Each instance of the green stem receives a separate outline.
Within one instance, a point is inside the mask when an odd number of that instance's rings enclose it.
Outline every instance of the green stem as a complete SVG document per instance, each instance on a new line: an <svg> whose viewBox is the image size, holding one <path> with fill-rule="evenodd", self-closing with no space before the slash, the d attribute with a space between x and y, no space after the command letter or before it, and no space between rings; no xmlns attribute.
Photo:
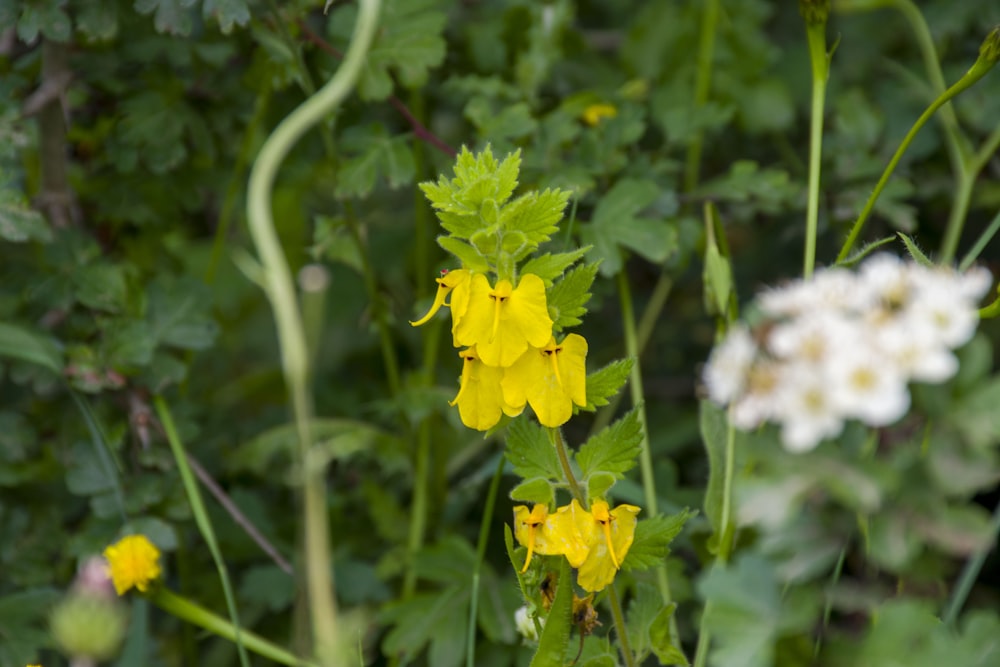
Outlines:
<svg viewBox="0 0 1000 667"><path fill-rule="evenodd" d="M944 612L943 621L946 625L953 626L977 578L988 555L994 549L992 544L977 551L966 564L960 576L959 580ZM1000 504L998 504L993 514L992 529L994 536L994 543L1000 532Z"/></svg>
<svg viewBox="0 0 1000 667"><path fill-rule="evenodd" d="M974 245L959 264L958 269L961 272L968 270L995 235L1000 228L1000 210L996 215Z"/></svg>
<svg viewBox="0 0 1000 667"><path fill-rule="evenodd" d="M607 589L609 603L611 607L616 632L619 638L621 650L626 667L636 667L635 658L629 644L626 627L619 598L613 582ZM549 437L556 450L564 476L573 496L581 505L586 506L586 500L572 470L564 442L558 428L547 428Z"/></svg>
<svg viewBox="0 0 1000 667"><path fill-rule="evenodd" d="M285 379L290 393L298 434L300 463L303 467L305 530L305 572L314 644L324 663L332 662L337 637L336 608L330 571L332 562L326 513L326 490L322 467L311 460L312 443L311 424L312 409L309 382L308 350L297 298L289 269L273 224L270 198L278 168L287 154L302 135L336 108L347 95L359 76L376 28L379 0L361 0L353 38L341 67L329 82L282 121L263 145L250 173L247 212L249 229L261 260L265 291L272 304L278 333Z"/></svg>
<svg viewBox="0 0 1000 667"><path fill-rule="evenodd" d="M469 617L468 621L467 638L466 667L475 667L475 642L477 623L476 625L481 569L485 556L496 499L505 464L505 456L501 453L498 457L498 463L489 488L486 503L481 521L477 547L477 555L473 573Z"/></svg>
<svg viewBox="0 0 1000 667"><path fill-rule="evenodd" d="M693 106L696 111L702 108L708 100L710 90L715 37L719 11L719 0L708 0L704 3L700 31ZM690 192L696 188L699 177L701 157L703 146L703 133L699 128L688 147L685 166L685 191Z"/></svg>
<svg viewBox="0 0 1000 667"><path fill-rule="evenodd" d="M837 258L838 264L847 258L867 218L898 163L917 133L934 113L942 106L960 93L972 86L988 72L994 64L981 56L972 67L953 85L942 93L933 101L916 121L906 135L890 161L852 228Z"/></svg>
<svg viewBox="0 0 1000 667"><path fill-rule="evenodd" d="M705 667L706 664L711 641L710 633L705 626L705 619L709 616L711 608L711 602L709 601L704 606L701 619L701 624L699 628L698 641L695 654L694 667Z"/></svg>
<svg viewBox="0 0 1000 667"><path fill-rule="evenodd" d="M940 263L949 264L954 258L971 200L973 188L977 177L1000 146L1000 125L989 136L980 148L965 164L964 168L959 172L955 198L942 244L940 256Z"/></svg>
<svg viewBox="0 0 1000 667"><path fill-rule="evenodd" d="M817 634L814 646L813 658L814 662L818 661L819 654L822 646L823 634L828 627L832 612L833 604L833 600L831 595L827 594L824 606L823 621L823 632ZM830 587L836 584L842 575L843 567L846 557L847 549L846 545L841 551L833 572L831 576Z"/></svg>
<svg viewBox="0 0 1000 667"><path fill-rule="evenodd" d="M826 21L818 23L807 22L806 28L812 74L812 99L810 133L810 147L806 231L803 274L806 279L810 278L814 270L816 251L822 146L826 86L829 74L829 56L827 52L825 35Z"/></svg>
<svg viewBox="0 0 1000 667"><path fill-rule="evenodd" d="M189 464L186 451L178 436L171 412L162 397L158 395L154 397L154 405L177 465L197 525L209 549L218 571L233 629L233 640L236 644L243 667L249 667L249 659L247 655L237 609L228 572L215 536L214 529L203 501L197 481Z"/></svg>
<svg viewBox="0 0 1000 667"><path fill-rule="evenodd" d="M233 642L239 637L246 648L265 658L290 667L317 667L314 663L303 660L253 633L240 629L217 615L181 596L163 587L158 587L146 594L147 599L164 611L180 619Z"/></svg>

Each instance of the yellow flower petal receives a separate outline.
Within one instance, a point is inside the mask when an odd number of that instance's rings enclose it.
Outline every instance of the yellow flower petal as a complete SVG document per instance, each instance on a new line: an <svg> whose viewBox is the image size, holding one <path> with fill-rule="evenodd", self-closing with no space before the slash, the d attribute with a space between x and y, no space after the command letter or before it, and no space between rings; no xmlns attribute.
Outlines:
<svg viewBox="0 0 1000 667"><path fill-rule="evenodd" d="M476 348L473 347L458 353L463 360L463 369L460 382L460 390L450 404L458 406L461 419L466 426L478 430L487 431L498 423L502 413L516 417L523 409L523 404L519 406L507 404L504 400L500 385L504 369L487 366L479 359Z"/></svg>
<svg viewBox="0 0 1000 667"><path fill-rule="evenodd" d="M582 407L586 405L586 356L588 349L587 340L576 334L570 334L558 345L553 338L543 348L531 348L507 369L501 383L505 399L511 403L529 403L543 426L557 427L565 423L571 417L573 402Z"/></svg>
<svg viewBox="0 0 1000 667"><path fill-rule="evenodd" d="M411 326L419 326L430 320L443 305L450 305L445 303L446 296L454 290L467 285L469 277L469 271L462 269L445 272L441 277L436 279L438 285L438 289L433 303L427 314L423 317L416 321L410 321ZM457 313L452 309L453 323L455 318L464 314L464 304L462 304L462 313ZM453 293L451 304L455 304L455 296ZM467 295L465 299L467 302Z"/></svg>
<svg viewBox="0 0 1000 667"><path fill-rule="evenodd" d="M617 108L611 104L601 103L599 104L592 104L585 108L581 115L581 117L585 123L591 126L596 126L603 118L614 118L617 114Z"/></svg>
<svg viewBox="0 0 1000 667"><path fill-rule="evenodd" d="M515 536L518 542L529 549L528 555L522 572L526 570L532 554L537 553L543 555L565 555L573 567L578 567L586 558L589 544L592 540L596 525L588 512L574 500L570 505L559 508L555 513L550 513L544 505L536 504L529 513L526 506L515 506Z"/></svg>
<svg viewBox="0 0 1000 667"><path fill-rule="evenodd" d="M600 591L612 582L634 540L635 529L640 508L632 505L621 505L610 511L607 503L601 499L592 503L592 515L594 526L594 538L585 561L580 565L577 582L585 590L592 592Z"/></svg>
<svg viewBox="0 0 1000 667"><path fill-rule="evenodd" d="M454 329L455 343L466 346L475 345L484 364L491 366L510 367L530 346L541 347L551 338L552 321L548 314L544 283L537 275L525 273L516 289L509 281L501 280L492 288L483 274L474 274L471 281L467 309Z"/></svg>
<svg viewBox="0 0 1000 667"><path fill-rule="evenodd" d="M109 572L118 595L122 595L133 587L145 593L151 583L161 576L159 561L160 552L145 535L131 535L123 538L117 543L106 548L104 554L109 566Z"/></svg>

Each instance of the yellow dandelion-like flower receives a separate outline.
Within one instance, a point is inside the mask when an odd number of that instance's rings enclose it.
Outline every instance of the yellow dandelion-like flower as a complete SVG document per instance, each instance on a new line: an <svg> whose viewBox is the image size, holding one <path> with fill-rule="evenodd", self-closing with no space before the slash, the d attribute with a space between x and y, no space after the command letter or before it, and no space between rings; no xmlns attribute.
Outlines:
<svg viewBox="0 0 1000 667"><path fill-rule="evenodd" d="M160 551L145 535L129 535L105 549L104 556L108 562L110 575L118 595L122 595L133 587L142 592L148 590L149 585L161 577L161 568L159 564Z"/></svg>

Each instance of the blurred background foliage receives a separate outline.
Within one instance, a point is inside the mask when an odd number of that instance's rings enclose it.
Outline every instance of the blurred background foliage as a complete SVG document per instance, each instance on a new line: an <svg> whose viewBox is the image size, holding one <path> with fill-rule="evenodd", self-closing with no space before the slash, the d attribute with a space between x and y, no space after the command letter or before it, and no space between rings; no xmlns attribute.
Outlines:
<svg viewBox="0 0 1000 667"><path fill-rule="evenodd" d="M317 436L329 450L329 507L339 601L372 613L364 643L372 664L460 665L463 657L469 586L486 487L501 453L500 442L466 430L446 403L457 390L458 366L440 321L418 332L406 324L427 305L446 255L436 246L437 223L416 184L449 172L458 147L522 150L521 188L561 187L574 192L570 216L551 248L591 244L588 260L603 262L584 326L593 369L622 356L621 284L627 284L639 314L652 302L641 363L660 510L702 507L709 467L699 433L697 374L716 333L701 300L702 203L714 201L726 229L739 300L801 271L809 112L809 62L802 19L794 2L721 0L706 102L694 95L704 3L693 0L478 0L388 0L356 94L292 151L275 184L274 215L293 270L319 267L303 301L314 362ZM216 570L201 540L150 400L164 393L191 455L242 519L213 500L209 504L246 625L281 644L296 645L297 479L277 344L268 304L246 268L245 185L250 165L269 130L336 70L357 14L352 3L293 0L0 0L0 665L60 664L47 632L46 612L81 562L125 531L143 531L165 550L170 585L214 609L225 609ZM777 456L772 441L748 442L758 475L744 485L741 545L754 552L729 570L701 578L710 526L699 517L677 541L669 565L681 635L690 654L702 599L718 599L733 640L712 657L720 664L771 665L730 659L769 641L777 664L810 664L812 626L795 622L820 604L826 574L851 543L836 601L834 651L850 664L943 664L939 662L859 662L929 635L926 604L899 601L883 618L899 637L863 639L868 604L904 589L936 604L945 599L964 557L983 543L988 514L965 502L954 517L942 497L996 504L997 380L989 378L999 330L990 323L967 350L963 376L920 397L928 413L946 416L897 455L862 463ZM827 36L838 41L829 82L818 257L827 264L904 133L935 95L906 17L891 7L839 13L836 1ZM939 247L953 194L953 174L940 126L932 122L918 135L878 205L866 239L907 231L924 248ZM521 603L501 540L515 477L507 474L495 512L479 606L477 665L527 664L512 614ZM236 664L233 645L201 635L135 600L123 664ZM996 3L928 0L915 3L926 18L948 83L968 69L1000 11ZM988 140L1000 118L1000 75L991 74L952 105L974 147ZM1000 207L1000 163L992 159L975 185L962 245L965 249ZM423 437L430 447L425 532L414 554L410 527L417 444ZM1000 568L989 560L971 598L979 606L997 605ZM567 441L581 443L596 419L585 414L566 425ZM957 442L937 459L915 457L928 437ZM970 641L997 631L996 615L969 620ZM641 486L632 478L615 487L616 498L642 504ZM649 622L640 579L630 610L636 623ZM597 103L613 106L615 115L590 122L584 112ZM604 664L597 640L589 642L581 664ZM779 596L788 581L805 582L800 600ZM864 547L854 515L871 516Z"/></svg>

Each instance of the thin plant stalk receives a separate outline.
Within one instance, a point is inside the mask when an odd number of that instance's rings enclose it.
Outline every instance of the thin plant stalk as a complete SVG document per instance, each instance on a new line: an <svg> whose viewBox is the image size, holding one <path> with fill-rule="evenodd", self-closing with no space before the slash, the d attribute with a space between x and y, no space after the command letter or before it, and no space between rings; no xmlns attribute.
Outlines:
<svg viewBox="0 0 1000 667"><path fill-rule="evenodd" d="M286 650L277 646L253 633L239 628L217 615L181 596L161 586L151 590L144 596L151 602L168 613L190 624L204 629L230 641L241 640L246 648L263 657L289 667L317 667L315 663L302 660Z"/></svg>
<svg viewBox="0 0 1000 667"><path fill-rule="evenodd" d="M475 667L475 656L478 601L481 570L485 556L492 518L499 487L505 465L505 456L501 453L498 457L498 462L489 488L481 522L477 545L477 551L472 580L467 636L466 655L466 667Z"/></svg>
<svg viewBox="0 0 1000 667"><path fill-rule="evenodd" d="M826 90L829 73L829 56L826 45L826 20L814 22L807 22L807 38L812 74L812 102L811 111L807 209L803 275L807 279L812 276L815 265L817 235L823 129Z"/></svg>
<svg viewBox="0 0 1000 667"><path fill-rule="evenodd" d="M967 271L1000 229L1000 210L973 246L959 264L958 269L961 272Z"/></svg>
<svg viewBox="0 0 1000 667"><path fill-rule="evenodd" d="M650 446L648 423L645 406L645 398L640 365L638 361L639 349L631 290L625 271L620 271L617 276L625 341L626 355L636 360L631 369L629 384L632 403L636 408L642 436L640 459L641 476L644 493L644 500L651 518L658 516L659 511ZM665 560L656 567L658 588L664 605L671 605L672 597ZM673 615L670 622L671 643L679 647L679 633Z"/></svg>
<svg viewBox="0 0 1000 667"><path fill-rule="evenodd" d="M611 607L613 620L626 667L636 667L635 657L630 646L620 600L613 582L608 587L608 600ZM570 464L565 444L558 428L548 428L548 432L550 440L554 446L568 486L573 496L580 504L585 506L586 499L576 479Z"/></svg>
<svg viewBox="0 0 1000 667"><path fill-rule="evenodd" d="M161 396L154 396L154 405L178 468L195 521L210 552L217 568L233 630L232 640L236 643L242 667L249 667L249 660L243 638L244 632L240 627L239 616L227 568L217 541L211 521L201 495L199 486L188 460L186 451L178 435L171 412Z"/></svg>
<svg viewBox="0 0 1000 667"><path fill-rule="evenodd" d="M374 36L379 8L379 0L361 0L353 37L342 65L329 82L282 121L263 145L250 173L247 207L248 225L262 265L261 274L265 291L272 304L278 333L285 381L289 391L297 429L299 460L302 467L305 535L304 544L305 577L314 646L324 665L332 663L334 648L337 644L337 617L331 573L332 558L326 512L326 488L322 465L314 462L311 426L312 410L307 344L297 297L288 265L274 227L271 209L271 195L278 168L285 157L301 136L333 111L349 93L359 76Z"/></svg>
<svg viewBox="0 0 1000 667"><path fill-rule="evenodd" d="M961 574L958 582L949 600L943 615L943 622L949 626L954 626L960 612L979 574L988 555L993 549L993 544L978 550L967 562ZM1000 503L994 510L991 526L995 541L1000 532Z"/></svg>
<svg viewBox="0 0 1000 667"><path fill-rule="evenodd" d="M896 166L918 132L934 114L941 107L953 98L976 83L980 79L993 67L995 61L982 52L980 57L962 77L934 100L914 123L903 139L886 168L861 212L855 222L837 258L838 263L843 262L848 256L877 200L895 169ZM955 245L960 231L960 225L949 225L955 228L955 232L950 227L947 234L955 237ZM944 261L949 245L942 248L942 259ZM950 257L945 261L950 261Z"/></svg>
<svg viewBox="0 0 1000 667"><path fill-rule="evenodd" d="M711 84L712 62L719 11L719 0L705 0L700 28L693 106L696 111L701 109L708 100ZM699 177L701 158L703 147L703 131L698 129L686 152L684 190L690 192L696 187Z"/></svg>
<svg viewBox="0 0 1000 667"><path fill-rule="evenodd" d="M940 263L945 264L950 263L954 258L971 200L973 187L977 178L988 162L1000 147L1000 126L994 129L980 148L965 164L965 168L960 172L960 176L953 205L942 244L940 256Z"/></svg>

